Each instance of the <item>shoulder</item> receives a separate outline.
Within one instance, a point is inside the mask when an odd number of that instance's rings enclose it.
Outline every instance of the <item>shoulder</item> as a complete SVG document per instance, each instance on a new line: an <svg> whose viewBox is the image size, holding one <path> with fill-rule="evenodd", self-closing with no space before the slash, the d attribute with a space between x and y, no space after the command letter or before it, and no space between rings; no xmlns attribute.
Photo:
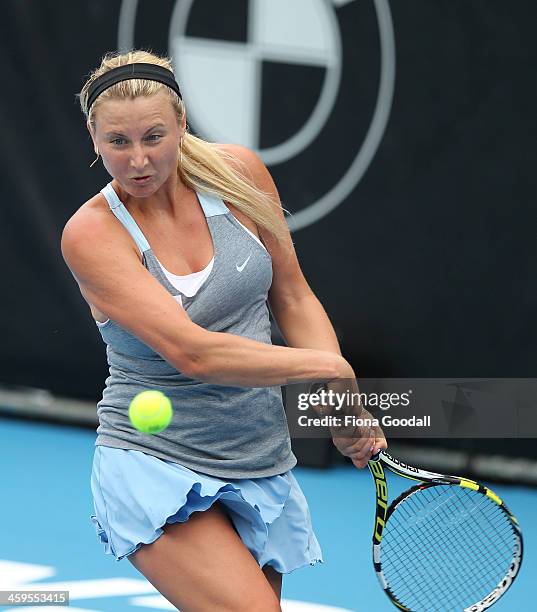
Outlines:
<svg viewBox="0 0 537 612"><path fill-rule="evenodd" d="M86 236L93 238L107 225L106 212L100 201L99 193L89 200L82 204L68 220L65 225L62 232L62 250L65 245L71 246L74 241L78 242Z"/></svg>
<svg viewBox="0 0 537 612"><path fill-rule="evenodd" d="M68 265L76 267L79 259L84 258L89 252L96 253L104 249L130 249L139 254L131 238L114 216L102 194L98 193L80 206L67 222L63 229L61 239L61 249L64 259Z"/></svg>
<svg viewBox="0 0 537 612"><path fill-rule="evenodd" d="M103 232L107 233L112 226L111 222L113 214L107 205L103 195L99 193L94 196L80 206L69 219L63 228L62 237L62 246L65 241L71 242L75 240L79 241L85 238L91 240L99 236Z"/></svg>
<svg viewBox="0 0 537 612"><path fill-rule="evenodd" d="M229 156L230 163L235 167L235 169L248 179L252 181L257 187L266 192L276 194L276 188L273 180L267 168L262 160L253 150L241 145L235 144L218 144L217 147L222 151Z"/></svg>
<svg viewBox="0 0 537 612"><path fill-rule="evenodd" d="M229 143L225 144L216 144L217 148L226 153L231 157L248 166L263 163L257 154L251 149L242 145Z"/></svg>

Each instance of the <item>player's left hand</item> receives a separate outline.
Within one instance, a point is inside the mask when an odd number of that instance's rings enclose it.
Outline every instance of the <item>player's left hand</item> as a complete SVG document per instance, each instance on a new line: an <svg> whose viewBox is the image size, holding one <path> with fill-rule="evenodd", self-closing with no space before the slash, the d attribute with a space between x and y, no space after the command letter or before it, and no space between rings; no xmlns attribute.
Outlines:
<svg viewBox="0 0 537 612"><path fill-rule="evenodd" d="M370 459L381 450L387 449L387 444L386 439L382 430L379 426L358 426L353 429L352 433L346 432L345 436L338 435L338 428L331 428L333 443L342 455L349 457L355 466L360 469L365 467ZM364 410L360 417L362 419L372 419L374 418L368 411Z"/></svg>

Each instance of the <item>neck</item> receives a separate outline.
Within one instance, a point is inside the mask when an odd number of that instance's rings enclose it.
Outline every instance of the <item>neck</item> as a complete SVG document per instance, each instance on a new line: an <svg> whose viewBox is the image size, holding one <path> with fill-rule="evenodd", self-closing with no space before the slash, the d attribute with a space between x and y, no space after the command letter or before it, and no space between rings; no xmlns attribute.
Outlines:
<svg viewBox="0 0 537 612"><path fill-rule="evenodd" d="M180 213L185 196L192 191L181 179L175 171L168 178L165 182L156 192L145 198L141 198L131 195L121 187L115 179L111 183L118 194L121 201L127 206L131 212L136 211L142 216L147 218L156 216L161 218L163 215L174 217Z"/></svg>

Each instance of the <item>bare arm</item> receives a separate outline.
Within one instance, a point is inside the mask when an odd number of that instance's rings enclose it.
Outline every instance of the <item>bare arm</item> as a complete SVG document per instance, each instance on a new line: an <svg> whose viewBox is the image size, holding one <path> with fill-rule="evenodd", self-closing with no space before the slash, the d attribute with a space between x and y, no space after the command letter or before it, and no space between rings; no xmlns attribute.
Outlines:
<svg viewBox="0 0 537 612"><path fill-rule="evenodd" d="M322 305L309 286L301 270L289 230L282 244L264 228L258 227L259 234L271 256L273 272L273 280L268 296L270 307L285 340L289 347L327 351L341 355L339 344L332 325ZM271 196L274 211L280 218L282 225L286 223L277 188L269 172L263 162L255 152L243 146L226 144L220 146L240 162L235 164L235 169L242 174L264 192Z"/></svg>
<svg viewBox="0 0 537 612"><path fill-rule="evenodd" d="M271 301L271 308L280 330L288 346L299 348L307 348L328 351L341 354L341 350L333 327L324 308L316 296L311 292L288 305L282 305L276 301Z"/></svg>
<svg viewBox="0 0 537 612"><path fill-rule="evenodd" d="M273 280L269 295L270 307L287 344L295 348L329 351L337 355L341 354L339 344L333 327L324 308L309 286L301 270L290 235L287 236L287 248L285 248L267 232L259 227L260 234L271 255L273 266ZM349 457L357 467L364 467L371 456L379 450L386 447L386 440L380 427L330 427L334 444L342 454ZM276 187L266 167L255 153L244 147L235 145L226 147L245 164L256 184L264 191L272 195L276 213L284 220L283 212ZM349 365L345 374L327 385L328 389L345 397L358 397L359 391L355 374ZM359 402L344 405L343 414L355 415L361 418L372 417ZM331 414L331 406L321 406L321 415L325 409Z"/></svg>
<svg viewBox="0 0 537 612"><path fill-rule="evenodd" d="M80 210L66 225L62 238L62 253L86 300L107 316L152 348L175 368L190 377L212 383L252 387L274 386L296 382L316 381L348 376L351 368L342 357L327 351L273 346L229 333L210 332L192 322L186 313L141 263L124 229L114 219Z"/></svg>

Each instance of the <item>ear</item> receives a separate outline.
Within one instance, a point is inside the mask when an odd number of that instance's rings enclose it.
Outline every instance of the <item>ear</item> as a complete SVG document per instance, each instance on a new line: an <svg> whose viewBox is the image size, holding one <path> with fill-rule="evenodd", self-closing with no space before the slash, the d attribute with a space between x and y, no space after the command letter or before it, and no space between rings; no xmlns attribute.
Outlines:
<svg viewBox="0 0 537 612"><path fill-rule="evenodd" d="M185 133L186 129L186 111L183 115L181 122L181 130L183 134Z"/></svg>
<svg viewBox="0 0 537 612"><path fill-rule="evenodd" d="M92 126L88 120L86 124L86 125L92 139L94 147L95 152L97 152L97 147L95 134Z"/></svg>

